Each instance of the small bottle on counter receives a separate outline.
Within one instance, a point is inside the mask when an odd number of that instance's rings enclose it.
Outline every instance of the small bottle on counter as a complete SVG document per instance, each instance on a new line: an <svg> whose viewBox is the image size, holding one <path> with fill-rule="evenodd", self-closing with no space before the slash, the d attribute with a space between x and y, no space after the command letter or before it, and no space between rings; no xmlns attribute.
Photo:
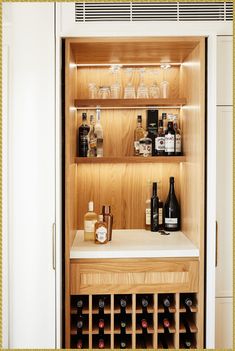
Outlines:
<svg viewBox="0 0 235 351"><path fill-rule="evenodd" d="M104 221L103 218L103 214L100 214L98 217L98 222L96 222L95 227L95 243L98 244L106 244L108 241L108 234L107 225Z"/></svg>
<svg viewBox="0 0 235 351"><path fill-rule="evenodd" d="M112 233L113 219L113 215L111 213L111 206L109 205L103 205L102 209L103 219L104 221L107 225L108 236L108 240L111 241L112 239Z"/></svg>
<svg viewBox="0 0 235 351"><path fill-rule="evenodd" d="M97 215L94 211L94 205L93 201L90 201L88 204L88 212L85 214L84 219L84 240L87 241L94 241L94 236L95 224L97 221Z"/></svg>

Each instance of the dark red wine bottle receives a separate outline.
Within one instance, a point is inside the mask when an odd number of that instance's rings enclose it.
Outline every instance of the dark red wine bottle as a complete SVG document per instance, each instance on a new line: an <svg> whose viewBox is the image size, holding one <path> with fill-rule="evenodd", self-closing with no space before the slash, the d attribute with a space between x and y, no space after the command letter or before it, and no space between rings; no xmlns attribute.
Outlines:
<svg viewBox="0 0 235 351"><path fill-rule="evenodd" d="M174 177L170 177L169 182L170 180L170 187L168 196L164 206L164 229L168 231L176 231L180 229L180 208L175 194L174 185Z"/></svg>
<svg viewBox="0 0 235 351"><path fill-rule="evenodd" d="M151 200L151 231L153 232L157 232L159 228L158 226L159 222L158 220L159 206L159 200L157 196L157 184L155 181L153 184L153 190Z"/></svg>
<svg viewBox="0 0 235 351"><path fill-rule="evenodd" d="M169 328L171 324L168 318L163 318L162 325L163 323L163 327L168 329Z"/></svg>
<svg viewBox="0 0 235 351"><path fill-rule="evenodd" d="M82 123L79 128L78 131L78 140L77 144L78 148L77 153L79 157L87 157L88 147L88 135L90 128L87 124L87 115L88 114L84 113L82 115Z"/></svg>
<svg viewBox="0 0 235 351"><path fill-rule="evenodd" d="M77 341L76 347L78 348L76 349L82 349L83 347L83 342L81 336Z"/></svg>
<svg viewBox="0 0 235 351"><path fill-rule="evenodd" d="M98 328L100 329L104 329L105 325L104 319L102 318L100 318L98 322Z"/></svg>
<svg viewBox="0 0 235 351"><path fill-rule="evenodd" d="M100 349L104 349L105 345L104 338L102 337L100 337L98 341L98 348Z"/></svg>

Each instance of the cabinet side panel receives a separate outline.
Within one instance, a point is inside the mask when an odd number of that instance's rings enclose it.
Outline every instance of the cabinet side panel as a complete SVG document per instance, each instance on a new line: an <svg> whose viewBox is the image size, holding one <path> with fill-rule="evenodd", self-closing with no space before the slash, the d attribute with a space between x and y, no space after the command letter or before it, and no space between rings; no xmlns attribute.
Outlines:
<svg viewBox="0 0 235 351"><path fill-rule="evenodd" d="M197 343L197 347L203 347L203 312L204 290L204 230L205 202L204 193L205 195L205 101L205 40L203 37L197 46L187 58L181 67L181 95L186 96L188 103L182 110L182 134L184 135L183 146L187 161L181 165L180 173L181 181L181 206L182 230L189 238L193 242L199 247L200 251L199 282L199 293L198 298L199 306L199 310L197 318L197 323L199 330Z"/></svg>

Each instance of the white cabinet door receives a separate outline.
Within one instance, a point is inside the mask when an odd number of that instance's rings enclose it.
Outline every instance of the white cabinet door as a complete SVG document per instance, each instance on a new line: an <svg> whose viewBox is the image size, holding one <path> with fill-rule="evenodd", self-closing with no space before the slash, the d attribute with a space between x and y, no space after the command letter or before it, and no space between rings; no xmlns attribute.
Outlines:
<svg viewBox="0 0 235 351"><path fill-rule="evenodd" d="M216 298L216 335L215 348L218 349L232 349L233 345L233 299L231 298Z"/></svg>
<svg viewBox="0 0 235 351"><path fill-rule="evenodd" d="M233 59L233 36L219 36L217 39L217 105L232 105L233 103Z"/></svg>
<svg viewBox="0 0 235 351"><path fill-rule="evenodd" d="M216 279L216 297L228 297L232 296L233 287L232 286L233 277L232 270L232 256L233 252L232 231L232 205L233 201L232 192L232 176L233 168L232 170L233 160L232 150L233 126L233 118L232 107L217 107L217 188L217 195L216 193L217 201L216 212L218 228L217 235L217 256Z"/></svg>
<svg viewBox="0 0 235 351"><path fill-rule="evenodd" d="M55 66L54 23L54 3L21 3L4 3L3 6L9 6L11 15L8 24L11 28L11 36L9 48L9 72L10 76L9 89L9 236L9 330L10 348L55 348L55 273L52 262L52 226L55 219Z"/></svg>

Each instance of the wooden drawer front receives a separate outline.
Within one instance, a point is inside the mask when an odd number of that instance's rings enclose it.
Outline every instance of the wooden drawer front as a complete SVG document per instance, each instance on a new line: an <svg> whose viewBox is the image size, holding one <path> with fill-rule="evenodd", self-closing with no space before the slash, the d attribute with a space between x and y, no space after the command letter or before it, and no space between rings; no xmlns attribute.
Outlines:
<svg viewBox="0 0 235 351"><path fill-rule="evenodd" d="M96 260L88 260L71 261L71 289L70 293L75 294L84 293L82 294L109 293L134 293L181 292L198 292L198 261L183 259L179 260L171 259L173 260L139 259L140 260L133 259L125 260L121 259L105 260Z"/></svg>

